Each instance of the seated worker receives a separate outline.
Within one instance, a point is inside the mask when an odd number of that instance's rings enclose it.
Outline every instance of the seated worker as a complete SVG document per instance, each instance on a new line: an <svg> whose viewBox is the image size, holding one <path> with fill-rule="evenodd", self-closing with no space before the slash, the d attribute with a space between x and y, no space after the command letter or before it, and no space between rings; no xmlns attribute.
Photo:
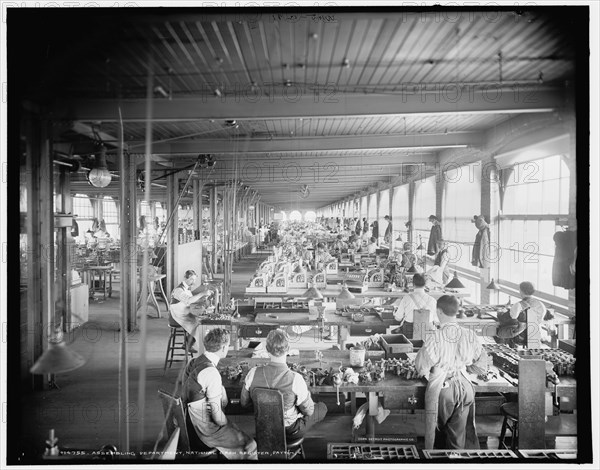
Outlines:
<svg viewBox="0 0 600 470"><path fill-rule="evenodd" d="M349 238L348 249L354 251L352 252L357 252L359 251L361 247L361 243L359 238L355 235L351 235Z"/></svg>
<svg viewBox="0 0 600 470"><path fill-rule="evenodd" d="M270 363L265 365L252 368L247 374L241 394L241 407L248 407L252 401L252 393L255 388L266 388L279 390L283 393L284 413L284 422L287 438L292 439L298 439L304 436L306 431L312 426L326 418L327 408L324 403L314 403L305 381L300 374L289 369L286 363L286 354L289 349L289 343L286 333L280 329L269 331L266 341L266 348L270 358Z"/></svg>
<svg viewBox="0 0 600 470"><path fill-rule="evenodd" d="M367 246L367 253L370 255L376 254L376 250L378 249L377 238L373 237L372 236L369 240L369 244Z"/></svg>
<svg viewBox="0 0 600 470"><path fill-rule="evenodd" d="M440 240L439 245L440 251L432 258L427 259L433 259L433 264L432 268L428 270L427 275L435 282L444 286L449 282L451 278L448 266L450 256L448 252L448 245L444 240Z"/></svg>
<svg viewBox="0 0 600 470"><path fill-rule="evenodd" d="M343 250L347 249L348 247L347 243L345 243L343 239L343 235L339 234L338 236L337 234L336 240L333 244L332 248L339 253Z"/></svg>
<svg viewBox="0 0 600 470"><path fill-rule="evenodd" d="M212 448L217 448L228 460L257 460L257 447L256 442L242 431L233 423L229 421L223 412L223 408L228 405L228 400L217 365L220 359L226 357L230 342L229 333L223 328L214 328L207 333L203 340L205 352L188 363L182 378L182 401L187 408L190 420L200 440L206 445Z"/></svg>
<svg viewBox="0 0 600 470"><path fill-rule="evenodd" d="M536 325L531 327L545 334L545 330L541 329L546 311L545 305L539 300L532 298L535 293L535 289L533 283L526 281L522 281L519 285L521 300L511 306L509 315L504 318L498 317L500 324L497 333L497 337L512 346L519 345L527 345L527 335L528 321ZM539 345L531 345L528 347L539 347Z"/></svg>
<svg viewBox="0 0 600 470"><path fill-rule="evenodd" d="M200 323L199 317L192 313L190 309L191 304L197 303L211 295L211 291L207 288L203 288L199 293L193 294L191 288L196 282L198 277L195 271L189 270L184 273L184 280L171 292L170 307L170 313L173 318L189 335L189 341L188 346L193 353L198 352L191 347L196 341L197 330Z"/></svg>
<svg viewBox="0 0 600 470"><path fill-rule="evenodd" d="M428 382L425 397L426 415L433 416L433 420L426 420L425 448L452 449L465 449L480 448L475 427L475 394L472 383L466 375L467 367L476 374L487 370L489 362L480 338L473 330L461 327L455 319L460 305L455 296L444 295L438 299L436 304L440 327L426 335L423 346L419 351L415 359L415 366L419 374L424 376Z"/></svg>
<svg viewBox="0 0 600 470"><path fill-rule="evenodd" d="M316 269L324 269L326 263L334 259L327 251L324 244L320 242L317 245L315 256L315 265Z"/></svg>
<svg viewBox="0 0 600 470"><path fill-rule="evenodd" d="M401 266L406 270L404 271L410 273L415 272L420 272L422 271L418 265L417 257L412 251L412 246L410 242L405 242L403 245L403 249Z"/></svg>
<svg viewBox="0 0 600 470"><path fill-rule="evenodd" d="M393 305L397 307L394 312L394 317L400 324L400 333L404 334L409 339L413 338L413 314L415 309L422 309L429 310L430 314L427 329L433 329L432 321L436 320L437 314L436 300L431 296L425 292L425 278L420 274L414 274L413 279L414 291L394 301Z"/></svg>

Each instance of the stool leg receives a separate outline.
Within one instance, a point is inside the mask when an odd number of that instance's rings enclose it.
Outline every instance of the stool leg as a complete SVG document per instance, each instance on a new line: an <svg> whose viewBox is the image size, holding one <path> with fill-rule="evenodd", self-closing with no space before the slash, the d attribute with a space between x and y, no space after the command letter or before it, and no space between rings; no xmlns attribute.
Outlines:
<svg viewBox="0 0 600 470"><path fill-rule="evenodd" d="M513 421L512 433L511 448L514 451L516 451L518 447L518 421Z"/></svg>
<svg viewBox="0 0 600 470"><path fill-rule="evenodd" d="M176 330L173 330L172 341L170 347L170 359L169 368L172 366L174 353L176 340Z"/></svg>
<svg viewBox="0 0 600 470"><path fill-rule="evenodd" d="M171 341L172 333L169 334L169 335L167 347L164 364L163 370L163 374L166 372L167 364L169 356Z"/></svg>
<svg viewBox="0 0 600 470"><path fill-rule="evenodd" d="M498 449L502 449L505 448L504 441L506 433L507 423L507 416L505 416L502 424L501 433L499 439L499 445Z"/></svg>

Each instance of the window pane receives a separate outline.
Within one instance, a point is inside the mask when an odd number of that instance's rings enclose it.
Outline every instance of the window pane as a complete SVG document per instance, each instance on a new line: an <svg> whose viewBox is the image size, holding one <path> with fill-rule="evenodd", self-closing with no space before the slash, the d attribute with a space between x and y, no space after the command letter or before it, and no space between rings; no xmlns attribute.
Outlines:
<svg viewBox="0 0 600 470"><path fill-rule="evenodd" d="M560 180L560 195L559 214L568 214L569 210L569 179L565 178Z"/></svg>
<svg viewBox="0 0 600 470"><path fill-rule="evenodd" d="M522 207L524 204L527 208L527 214L542 214L542 183L534 183L525 185L526 191L526 199L522 199L520 203Z"/></svg>
<svg viewBox="0 0 600 470"><path fill-rule="evenodd" d="M546 181L543 183L543 187L542 214L555 214L559 212L559 202L561 197L560 190L560 182L557 178L556 180Z"/></svg>
<svg viewBox="0 0 600 470"><path fill-rule="evenodd" d="M539 256L539 278L538 285L536 285L536 289L542 292L552 293L554 288L552 284L552 272L553 258L546 256Z"/></svg>
<svg viewBox="0 0 600 470"><path fill-rule="evenodd" d="M553 256L555 249L555 244L553 238L554 234L556 230L556 226L554 221L540 221L540 234L538 240L539 246L539 250L541 254L549 255Z"/></svg>

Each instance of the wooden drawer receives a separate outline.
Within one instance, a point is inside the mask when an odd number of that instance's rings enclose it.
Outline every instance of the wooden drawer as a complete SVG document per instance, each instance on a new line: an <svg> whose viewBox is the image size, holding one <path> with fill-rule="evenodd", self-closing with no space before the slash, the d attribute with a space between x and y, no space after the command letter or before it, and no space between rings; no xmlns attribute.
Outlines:
<svg viewBox="0 0 600 470"><path fill-rule="evenodd" d="M239 337L244 338L265 338L271 330L277 329L280 326L276 325L257 325L253 326L243 326L239 328Z"/></svg>
<svg viewBox="0 0 600 470"><path fill-rule="evenodd" d="M350 325L350 336L369 336L375 334L385 334L387 329L387 325L378 325L374 326L366 325Z"/></svg>

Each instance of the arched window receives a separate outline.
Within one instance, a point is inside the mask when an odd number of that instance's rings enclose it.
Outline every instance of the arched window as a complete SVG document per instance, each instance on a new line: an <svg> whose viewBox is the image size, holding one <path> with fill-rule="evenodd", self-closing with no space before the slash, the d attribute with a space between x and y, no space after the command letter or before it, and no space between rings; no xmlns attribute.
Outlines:
<svg viewBox="0 0 600 470"><path fill-rule="evenodd" d="M290 221L301 221L302 219L302 215L299 211L295 210L290 213L289 218Z"/></svg>
<svg viewBox="0 0 600 470"><path fill-rule="evenodd" d="M308 222L313 222L316 220L317 214L313 211L307 211L304 215L304 220Z"/></svg>
<svg viewBox="0 0 600 470"><path fill-rule="evenodd" d="M369 224L373 223L373 221L376 221L378 216L378 193L374 193L369 195L368 200L368 220Z"/></svg>

